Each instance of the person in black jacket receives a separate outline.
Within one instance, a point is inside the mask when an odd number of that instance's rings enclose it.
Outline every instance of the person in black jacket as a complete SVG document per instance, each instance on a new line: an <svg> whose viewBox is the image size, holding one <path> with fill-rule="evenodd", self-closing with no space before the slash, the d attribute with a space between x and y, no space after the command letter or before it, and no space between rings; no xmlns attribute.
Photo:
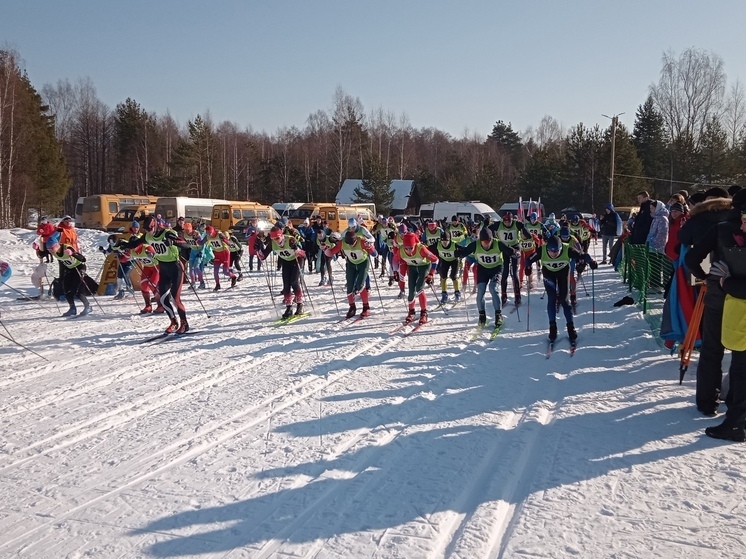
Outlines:
<svg viewBox="0 0 746 559"><path fill-rule="evenodd" d="M601 264L606 264L607 256L607 249L609 253L613 246L615 237L619 236L617 232L621 221L621 219L615 210L613 204L610 203L605 206L605 213L599 221L600 227L600 232L602 239L602 260Z"/></svg>
<svg viewBox="0 0 746 559"><path fill-rule="evenodd" d="M706 416L713 416L717 414L722 382L722 363L724 348L721 342L721 325L725 293L722 288L719 277L705 272L701 265L709 254L711 262L721 261L724 257L718 239L718 223L733 216L733 206L728 198L714 198L697 205L691 210L692 217L681 228L678 237L682 244L693 245L685 257L685 264L696 278L706 281L707 289L705 296L701 326L702 344L697 369L696 401L697 409Z"/></svg>
<svg viewBox="0 0 746 559"><path fill-rule="evenodd" d="M640 191L637 195L637 199L640 206L633 223L629 240L629 244L645 244L653 219L650 210L650 206L657 201L650 199L648 191Z"/></svg>
<svg viewBox="0 0 746 559"><path fill-rule="evenodd" d="M687 264L691 263L694 274L707 280L708 291L706 295L702 326L702 344L697 382L698 397L700 389L700 368L711 377L707 387L711 396L721 375L720 364L724 349L721 339L723 324L723 307L726 295L740 299L746 299L746 190L734 195L732 203L733 209L727 220L710 229L708 233L696 242L686 258ZM705 433L710 437L741 442L746 441L744 426L746 419L746 351L732 350L728 394L726 398L727 409L725 420L719 426L706 428ZM712 257L710 272L705 277L698 263L708 252ZM714 305L719 303L719 309Z"/></svg>

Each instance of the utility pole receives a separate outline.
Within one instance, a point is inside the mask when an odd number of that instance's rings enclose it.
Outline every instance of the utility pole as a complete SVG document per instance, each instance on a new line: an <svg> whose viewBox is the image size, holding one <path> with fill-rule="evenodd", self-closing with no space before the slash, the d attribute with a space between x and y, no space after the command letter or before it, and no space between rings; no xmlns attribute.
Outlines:
<svg viewBox="0 0 746 559"><path fill-rule="evenodd" d="M615 145L616 129L618 122L618 117L624 114L624 112L610 116L603 114L601 115L611 120L611 153L610 176L610 193L609 202L613 205L614 179L615 155Z"/></svg>

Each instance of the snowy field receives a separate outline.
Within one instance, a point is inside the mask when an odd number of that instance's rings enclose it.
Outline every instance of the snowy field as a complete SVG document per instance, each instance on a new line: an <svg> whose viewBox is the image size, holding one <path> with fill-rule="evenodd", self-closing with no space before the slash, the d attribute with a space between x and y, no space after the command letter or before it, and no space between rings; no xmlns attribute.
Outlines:
<svg viewBox="0 0 746 559"><path fill-rule="evenodd" d="M74 320L59 317L66 303L20 301L7 286L0 288L1 333L40 353L48 362L0 338L0 558L408 558L746 558L746 445L705 438L704 427L721 422L699 416L692 402L696 356L682 387L678 383L678 361L657 344L637 307L612 307L626 292L616 272L603 265L584 282L596 303L579 287L579 349L571 358L566 334L546 360L546 306L537 290L517 313L509 314L500 337L489 343L488 333L471 342L477 315L473 297L449 312L431 312L432 321L414 334L390 333L406 313L395 289L380 283L383 310L374 283L371 318L341 327L329 287L317 287L318 275L307 276L314 316L277 328L265 276L256 272L227 292L200 292L205 313L193 293L183 295L194 334L155 343L138 343L162 331L169 322L164 316L139 316L140 300L99 297L90 316ZM0 256L13 264L12 288L34 295L29 276L36 263L30 230L0 231ZM103 261L95 248L107 235L83 230L80 239L94 277ZM337 299L342 310L342 267L335 268Z"/></svg>

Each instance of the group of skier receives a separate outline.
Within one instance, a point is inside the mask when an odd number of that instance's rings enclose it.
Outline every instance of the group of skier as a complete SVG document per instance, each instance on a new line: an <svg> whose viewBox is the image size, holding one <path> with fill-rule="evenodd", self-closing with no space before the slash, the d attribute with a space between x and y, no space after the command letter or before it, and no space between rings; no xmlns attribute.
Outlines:
<svg viewBox="0 0 746 559"><path fill-rule="evenodd" d="M467 225L455 215L445 223L431 220L422 225L380 216L370 231L350 217L346 230L337 233L326 227L313 227L314 250L309 251L308 238L286 221L278 222L266 235L256 230L246 231L249 253L257 257L257 269L274 252L282 279L283 319L304 316L304 268L320 272L320 285L332 285L332 262L341 256L346 261L345 294L349 307L344 318L355 318L361 302L360 319L370 316L370 270L381 267L380 277L390 276L388 285L398 284L400 298L406 299L407 311L404 324L414 322L418 305L420 325L428 321L428 286L433 292L436 273L440 284L439 306L462 302L471 279L475 293L479 327L487 324L486 298L489 291L494 312L494 328L499 330L503 323L503 309L508 303L508 286L512 280L512 305L521 306L524 280L528 294L534 288L533 267L540 268L546 292L550 342L557 338L557 313L562 307L571 343L577 338L573 318L576 301L575 279L584 266L597 267L587 251L591 231L578 215L558 221L551 214L545 225L534 212L523 222L508 212L501 219L492 221L486 216L482 221ZM186 278L193 287L205 288L203 267L212 261L216 291L221 289L221 278L228 278L233 288L242 276L240 261L243 248L234 233L218 231L208 224L178 221L173 229L157 216L148 216L139 223L134 221L126 234L109 236L107 247L99 247L102 252L116 254L118 283L115 298L122 298L126 292L135 293L129 277L134 262L140 272L140 289L145 305L140 313L165 312L170 320L166 333L185 333L190 329L180 294ZM83 281L86 260L76 243L62 241L62 230L45 223L40 226L40 258L47 253L60 262L62 287L70 308L64 315L76 316L75 297L84 303L83 315L91 311Z"/></svg>

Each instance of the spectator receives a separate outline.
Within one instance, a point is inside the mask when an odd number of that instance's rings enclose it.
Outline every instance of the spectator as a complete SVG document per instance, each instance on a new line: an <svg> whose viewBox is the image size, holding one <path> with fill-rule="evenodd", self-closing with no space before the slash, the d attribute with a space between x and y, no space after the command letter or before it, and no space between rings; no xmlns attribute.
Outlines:
<svg viewBox="0 0 746 559"><path fill-rule="evenodd" d="M676 202L670 207L669 222L669 229L668 238L664 250L667 257L672 261L676 261L679 257L681 244L678 239L678 232L685 222L687 218L682 204Z"/></svg>
<svg viewBox="0 0 746 559"><path fill-rule="evenodd" d="M642 191L637 194L639 209L633 223L629 240L630 244L645 244L652 222L652 214L649 207L656 201L650 199L648 191Z"/></svg>
<svg viewBox="0 0 746 559"><path fill-rule="evenodd" d="M607 250L609 254L614 243L614 239L621 234L621 219L615 210L613 204L609 203L605 209L605 215L600 219L599 223L602 240L602 260L601 264L607 264Z"/></svg>

